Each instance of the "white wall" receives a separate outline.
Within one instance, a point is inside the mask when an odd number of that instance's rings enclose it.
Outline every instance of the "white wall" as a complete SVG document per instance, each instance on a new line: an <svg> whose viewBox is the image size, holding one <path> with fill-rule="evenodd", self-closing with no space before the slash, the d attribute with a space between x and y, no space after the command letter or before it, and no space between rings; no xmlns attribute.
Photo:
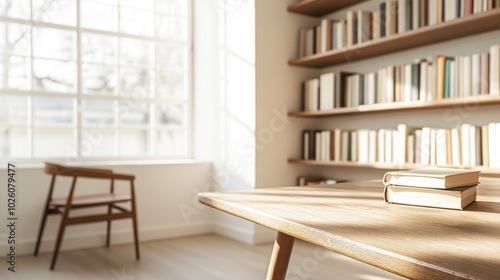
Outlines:
<svg viewBox="0 0 500 280"><path fill-rule="evenodd" d="M294 0L281 0L277 1L257 1L256 6L256 109L256 135L258 147L256 157L256 188L290 185L295 184L295 175L304 169L287 163L287 157L301 149L298 136L303 128L313 125L314 121L310 120L288 118L286 114L292 109L300 107L300 93L301 83L303 79L311 78L318 74L316 70L288 66L288 61L297 55L298 30L302 26L309 26L317 21L313 18L301 16L287 12L287 6L295 2Z"/></svg>
<svg viewBox="0 0 500 280"><path fill-rule="evenodd" d="M209 189L220 191L239 189L252 189L255 185L255 155L254 151L255 113L255 57L254 6L253 0L229 0L225 1L213 0L194 0L194 50L195 76L194 80L195 94L195 157L213 161L214 168ZM218 211L214 211L213 230L217 233L247 243L254 243L254 227L252 223Z"/></svg>
<svg viewBox="0 0 500 280"><path fill-rule="evenodd" d="M210 181L211 164L204 162L174 164L158 164L110 165L103 168L111 168L116 172L135 174L136 195L139 226L139 237L141 241L153 240L206 233L211 232L212 213L208 211L201 211L197 199L197 189L202 189L205 184ZM17 200L16 213L18 218L17 237L17 254L32 254L50 181L50 176L43 173L43 169L38 167L32 168L24 168L20 165L16 170L17 183ZM61 250L81 248L104 246L105 238L105 222L82 225L68 226ZM128 243L132 242L131 220L127 219L112 222L112 244ZM42 243L41 252L52 252L54 243L60 220L59 214L49 218ZM108 191L109 183L102 180L87 180L78 181L77 190L81 194L99 191ZM62 178L56 181L56 191L55 196L66 196L71 182L69 178ZM1 255L5 256L6 248L5 246L7 227L0 227ZM127 192L129 188L127 184L117 183L116 192ZM1 205L5 206L7 191L3 187L0 196ZM0 221L6 221L6 207L2 207L0 214ZM0 173L0 182L7 182L6 172L4 168ZM76 210L75 214L89 212L91 210ZM106 213L104 206L101 213Z"/></svg>

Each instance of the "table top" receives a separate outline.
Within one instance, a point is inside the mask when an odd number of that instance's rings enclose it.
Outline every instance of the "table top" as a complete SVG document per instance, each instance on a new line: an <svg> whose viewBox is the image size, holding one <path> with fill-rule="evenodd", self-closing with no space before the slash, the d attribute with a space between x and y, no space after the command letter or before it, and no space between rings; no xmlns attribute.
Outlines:
<svg viewBox="0 0 500 280"><path fill-rule="evenodd" d="M383 188L381 181L356 182L312 187L286 187L226 192L204 193L199 194L200 202L215 208L275 230L320 246L405 277L415 279L500 279L500 183L495 183L494 179L482 178L478 190L477 200L463 211L392 204L385 203L382 196Z"/></svg>

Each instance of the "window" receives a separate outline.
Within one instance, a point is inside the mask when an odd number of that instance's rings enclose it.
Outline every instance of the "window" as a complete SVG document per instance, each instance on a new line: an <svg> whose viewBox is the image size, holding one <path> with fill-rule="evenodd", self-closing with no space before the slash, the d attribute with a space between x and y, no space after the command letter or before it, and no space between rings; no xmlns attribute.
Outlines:
<svg viewBox="0 0 500 280"><path fill-rule="evenodd" d="M190 0L1 0L0 8L0 158L21 159L43 159L47 158L76 159L159 157L166 158L176 158L187 157L190 152L190 118L191 104L190 83L191 63Z"/></svg>

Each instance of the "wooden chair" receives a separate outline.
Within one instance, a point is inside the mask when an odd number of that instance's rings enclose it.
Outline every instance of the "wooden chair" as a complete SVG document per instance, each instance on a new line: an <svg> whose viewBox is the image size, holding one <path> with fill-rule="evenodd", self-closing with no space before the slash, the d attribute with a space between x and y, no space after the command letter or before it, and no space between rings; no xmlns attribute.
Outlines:
<svg viewBox="0 0 500 280"><path fill-rule="evenodd" d="M111 220L130 218L132 219L136 257L137 261L140 257L139 252L136 209L136 205L134 193L134 182L135 176L124 174L118 174L108 169L101 169L72 167L51 163L45 163L45 173L52 175L49 191L47 197L34 253L37 256L46 221L48 215L57 214L61 214L62 216L54 250L51 266L51 270L54 269L62 240L66 226L85 223L107 221L107 226L106 247L109 247L110 243ZM103 194L79 196L74 195L77 181L77 178L92 178L110 180L110 185L109 192ZM68 197L62 198L52 198L57 175L62 176L73 177ZM70 211L74 209L94 207L101 207L107 205L107 213L105 214L70 217ZM114 184L115 180L123 180L130 181L130 195L114 194ZM124 208L115 204L125 202L130 202L130 210ZM119 210L119 212L113 212L113 209Z"/></svg>

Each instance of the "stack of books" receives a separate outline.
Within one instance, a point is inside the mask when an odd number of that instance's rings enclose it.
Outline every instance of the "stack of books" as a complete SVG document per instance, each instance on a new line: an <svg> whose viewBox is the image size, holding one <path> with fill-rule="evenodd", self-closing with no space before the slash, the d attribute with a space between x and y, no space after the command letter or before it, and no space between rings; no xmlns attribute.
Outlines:
<svg viewBox="0 0 500 280"><path fill-rule="evenodd" d="M384 193L384 198L387 203L392 203L421 206L463 210L469 205L476 200L476 187L479 183L479 171L446 168L428 167L406 171L397 171L389 172L384 175L383 182L385 186Z"/></svg>

